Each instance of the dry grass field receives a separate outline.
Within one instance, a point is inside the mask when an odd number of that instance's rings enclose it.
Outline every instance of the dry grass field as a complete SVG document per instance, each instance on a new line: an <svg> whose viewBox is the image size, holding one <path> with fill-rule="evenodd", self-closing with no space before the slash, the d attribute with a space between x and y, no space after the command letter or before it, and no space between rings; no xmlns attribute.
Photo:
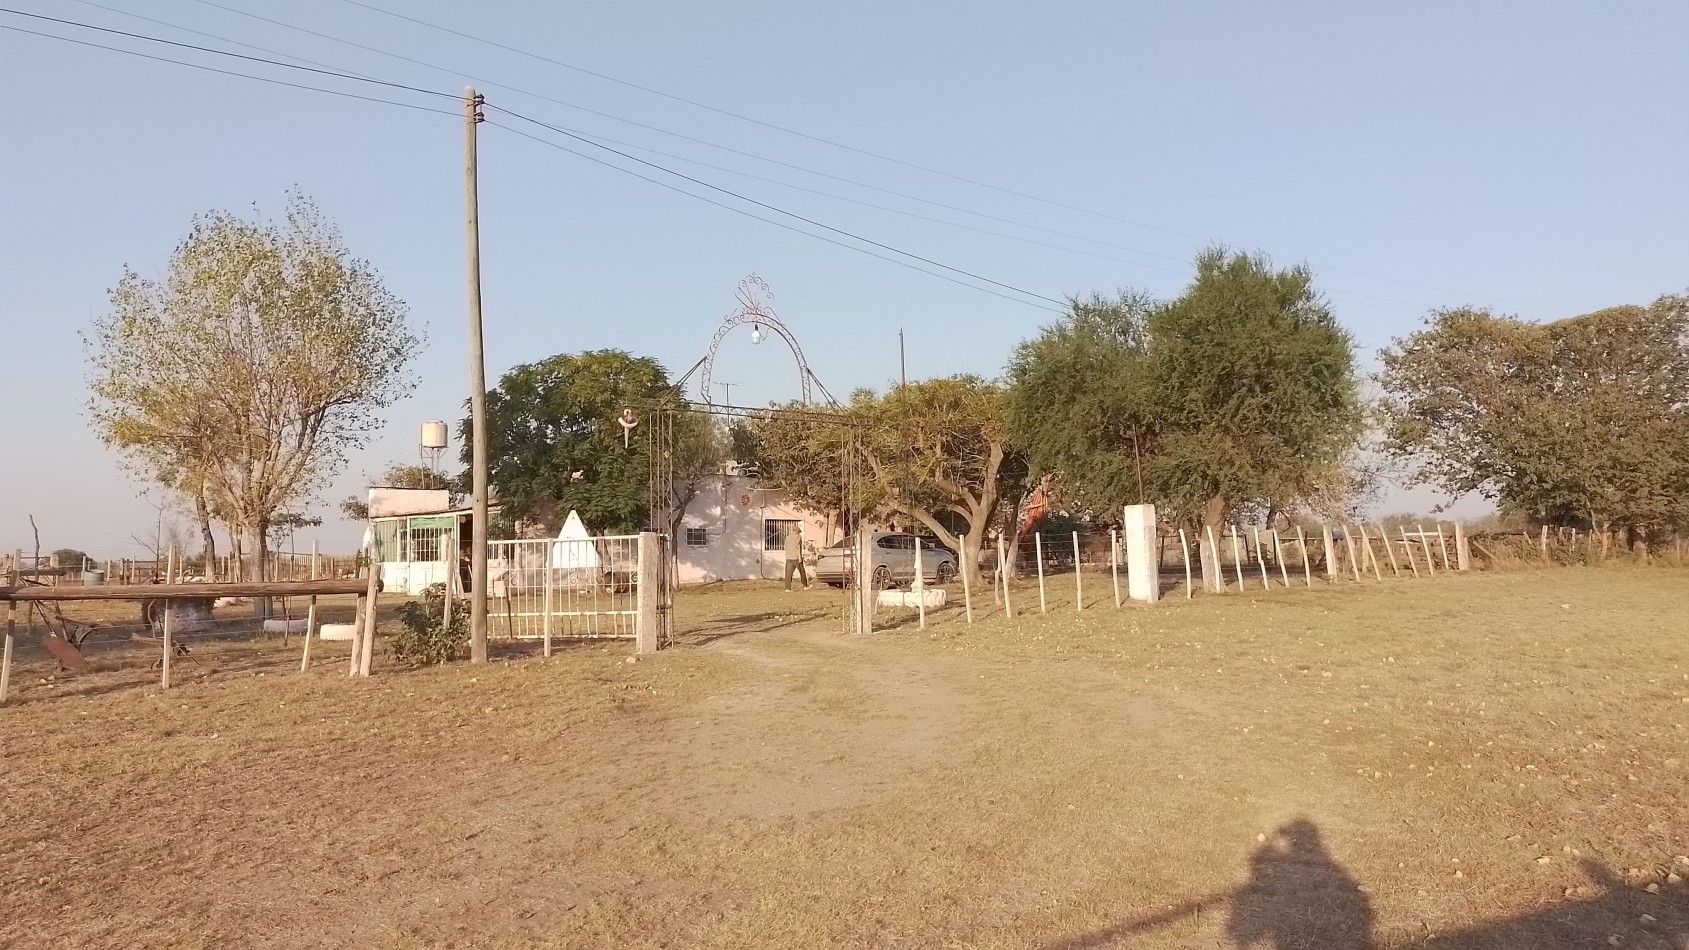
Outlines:
<svg viewBox="0 0 1689 950"><path fill-rule="evenodd" d="M971 627L949 608L919 632L909 616L870 638L840 633L836 592L729 586L682 594L678 647L631 663L626 644L579 646L544 661L525 650L507 662L347 679L332 655L303 675L286 657L185 667L185 685L162 693L143 668L52 680L34 657L0 723L0 947L642 947L1421 948L1688 947L1689 795L1689 571L1573 568L1248 593L1115 611L1101 581L1082 615L1066 599L1045 616L1022 589L1015 621L984 607Z"/></svg>

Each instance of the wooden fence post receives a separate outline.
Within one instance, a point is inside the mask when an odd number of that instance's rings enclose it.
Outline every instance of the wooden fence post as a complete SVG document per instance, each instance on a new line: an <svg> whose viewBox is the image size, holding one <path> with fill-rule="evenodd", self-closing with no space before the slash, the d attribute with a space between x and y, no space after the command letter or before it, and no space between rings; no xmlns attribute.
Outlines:
<svg viewBox="0 0 1689 950"><path fill-rule="evenodd" d="M1391 564L1394 577L1399 577L1400 573L1398 563L1392 547L1391 542L1386 528L1380 523L1380 538L1388 559Z"/></svg>
<svg viewBox="0 0 1689 950"><path fill-rule="evenodd" d="M1205 582L1208 582L1212 593L1223 593L1226 587L1223 570L1220 560L1220 551L1213 527L1205 525L1204 530L1207 536L1208 544L1207 549L1201 553L1204 564ZM1214 562L1211 571L1208 563L1208 559L1211 554Z"/></svg>
<svg viewBox="0 0 1689 950"><path fill-rule="evenodd" d="M1243 562L1238 533L1236 525L1231 525L1231 535L1232 547L1234 555L1234 567L1239 586L1239 593L1244 592L1245 584Z"/></svg>
<svg viewBox="0 0 1689 950"><path fill-rule="evenodd" d="M1288 576L1288 569L1284 557L1280 537L1277 530L1273 529L1272 533L1273 545L1275 553L1275 558L1280 566L1281 574L1281 579L1285 587L1289 587Z"/></svg>
<svg viewBox="0 0 1689 950"><path fill-rule="evenodd" d="M1404 525L1400 530L1404 546L1404 552L1410 564L1414 577L1419 578L1420 574Z"/></svg>
<svg viewBox="0 0 1689 950"><path fill-rule="evenodd" d="M1349 526L1345 524L1341 526L1344 533L1345 550L1354 579L1358 582L1361 578L1360 566L1357 557L1353 533Z"/></svg>
<svg viewBox="0 0 1689 950"><path fill-rule="evenodd" d="M16 620L16 601L7 601L7 621L3 651L0 655L0 704L5 704L8 696L14 644ZM21 547L13 555L9 569L9 581L12 587L21 586Z"/></svg>
<svg viewBox="0 0 1689 950"><path fill-rule="evenodd" d="M1541 557L1545 563L1550 562L1548 540L1548 526L1545 524L1541 526L1540 539Z"/></svg>
<svg viewBox="0 0 1689 950"><path fill-rule="evenodd" d="M1001 583L1002 600L1005 616L1009 619L1014 619L1014 614L1010 594L1005 543L1004 537L999 533L998 542L998 551L999 557L997 573Z"/></svg>
<svg viewBox="0 0 1689 950"><path fill-rule="evenodd" d="M1445 571L1452 570L1447 542L1442 527L1439 522L1437 534L1443 558Z"/></svg>
<svg viewBox="0 0 1689 950"><path fill-rule="evenodd" d="M1336 568L1336 551L1332 532L1328 525L1322 522L1321 527L1325 565L1325 571L1328 581L1334 581Z"/></svg>
<svg viewBox="0 0 1689 950"><path fill-rule="evenodd" d="M1193 588L1191 559L1187 536L1185 528L1180 528L1179 532L1186 584L1187 599L1193 599ZM1116 597L1118 606L1118 583L1116 579Z"/></svg>
<svg viewBox="0 0 1689 950"><path fill-rule="evenodd" d="M1427 562L1427 574L1433 578L1436 574L1434 553L1428 544L1428 535L1423 528L1423 524L1417 526L1417 535Z"/></svg>
<svg viewBox="0 0 1689 950"><path fill-rule="evenodd" d="M1381 573L1377 558L1371 547L1370 538L1367 533L1363 521L1359 526L1362 542L1365 552L1365 559L1370 562L1376 579L1381 581Z"/></svg>
<svg viewBox="0 0 1689 950"><path fill-rule="evenodd" d="M1073 531L1072 540L1074 555L1074 563L1076 590L1076 612L1083 612L1082 565L1078 531Z"/></svg>
<svg viewBox="0 0 1689 950"><path fill-rule="evenodd" d="M1260 572L1264 590L1270 589L1269 577L1263 554L1260 533L1260 529L1257 527L1253 529L1253 540L1254 550Z"/></svg>
<svg viewBox="0 0 1689 950"><path fill-rule="evenodd" d="M971 601L971 583L966 549L967 545L964 537L963 542L958 547L958 558L961 571L961 576L964 596L965 618L967 623L971 625L973 621L973 611Z"/></svg>
<svg viewBox="0 0 1689 950"><path fill-rule="evenodd" d="M1118 568L1119 564L1119 554L1118 533L1116 529L1110 528L1111 552L1111 572L1114 600L1114 604L1117 609L1121 607L1121 599Z"/></svg>
<svg viewBox="0 0 1689 950"><path fill-rule="evenodd" d="M379 595L381 588L379 566L372 565L366 599L367 613L367 622L358 660L358 675L362 677L370 677L373 658L373 647L378 624Z"/></svg>
<svg viewBox="0 0 1689 950"><path fill-rule="evenodd" d="M166 598L164 602L162 639L163 649L161 667L161 678L162 688L166 690L171 688L172 657L173 649L173 599ZM175 555L173 549L168 556L166 578L173 576L175 567Z"/></svg>
<svg viewBox="0 0 1689 950"><path fill-rule="evenodd" d="M1044 564L1042 556L1041 537L1041 532L1035 532L1035 557L1037 564L1037 574L1039 590L1040 613L1047 613L1047 609L1044 576Z"/></svg>
<svg viewBox="0 0 1689 950"><path fill-rule="evenodd" d="M307 620L300 671L305 673L309 667L313 641L316 635L317 609L317 595L313 594L308 597ZM319 577L318 558L318 542L313 539L309 576L313 581Z"/></svg>
<svg viewBox="0 0 1689 950"><path fill-rule="evenodd" d="M1471 566L1469 545L1465 535L1463 526L1460 522L1456 522L1454 527L1457 567L1461 571L1469 571Z"/></svg>
<svg viewBox="0 0 1689 950"><path fill-rule="evenodd" d="M1297 528L1298 547L1303 562L1306 587L1312 587L1311 576L1311 559L1306 541L1304 527L1298 523Z"/></svg>
<svg viewBox="0 0 1689 950"><path fill-rule="evenodd" d="M918 618L918 629L924 630L926 625L925 585L924 580L924 566L922 560L921 538L917 535L913 537L914 549L914 575L911 588L917 599Z"/></svg>

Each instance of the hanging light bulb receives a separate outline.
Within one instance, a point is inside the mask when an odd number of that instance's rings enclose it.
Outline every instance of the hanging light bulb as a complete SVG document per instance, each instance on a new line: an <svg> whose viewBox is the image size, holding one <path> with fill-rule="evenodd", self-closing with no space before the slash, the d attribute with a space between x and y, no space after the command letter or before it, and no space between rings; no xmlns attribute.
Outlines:
<svg viewBox="0 0 1689 950"><path fill-rule="evenodd" d="M751 335L751 341L753 345L762 342L764 335L761 330L760 325L754 323Z"/></svg>

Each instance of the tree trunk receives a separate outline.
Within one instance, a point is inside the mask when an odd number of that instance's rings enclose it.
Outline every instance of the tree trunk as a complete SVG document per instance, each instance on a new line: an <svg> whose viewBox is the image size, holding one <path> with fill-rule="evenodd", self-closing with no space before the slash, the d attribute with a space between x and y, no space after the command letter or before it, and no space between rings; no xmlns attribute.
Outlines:
<svg viewBox="0 0 1689 950"><path fill-rule="evenodd" d="M1203 514L1202 529L1198 532L1200 556L1204 585L1210 592L1221 592L1225 590L1225 580L1221 564L1218 540L1225 526L1226 500L1223 496L1215 496L1206 503Z"/></svg>
<svg viewBox="0 0 1689 950"><path fill-rule="evenodd" d="M1000 566L1000 570L1006 572L1006 576L1012 579L1019 577L1020 544L1024 522L1021 517L1020 504L1010 506L1006 512L1002 533L1007 542L1006 549L1007 563Z"/></svg>
<svg viewBox="0 0 1689 950"><path fill-rule="evenodd" d="M262 519L249 533L252 557L251 570L251 580L262 582L270 579L268 572L268 542L267 535L269 524L267 519ZM272 607L270 598L253 598L253 616L260 618L269 618L272 614Z"/></svg>
<svg viewBox="0 0 1689 950"><path fill-rule="evenodd" d="M203 485L195 495L196 513L200 528L202 539L203 576L210 580L214 580L215 570L216 546L209 509Z"/></svg>

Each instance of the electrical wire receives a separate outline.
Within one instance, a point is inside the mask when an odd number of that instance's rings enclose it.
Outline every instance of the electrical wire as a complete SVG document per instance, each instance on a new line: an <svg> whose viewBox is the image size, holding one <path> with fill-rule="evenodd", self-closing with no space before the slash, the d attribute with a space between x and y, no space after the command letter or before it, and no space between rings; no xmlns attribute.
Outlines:
<svg viewBox="0 0 1689 950"><path fill-rule="evenodd" d="M253 56L215 48L180 42L138 33L0 7L0 12L83 29L258 63L372 84L456 100L460 100L461 96L415 86L369 78L338 70L322 69ZM35 34L47 36L52 34Z"/></svg>
<svg viewBox="0 0 1689 950"><path fill-rule="evenodd" d="M0 24L0 30L40 37L91 48L129 55L153 61L186 67L227 76L253 80L291 88L327 94L357 100L461 118L461 113L404 102L286 81L268 77L218 68L206 65L68 37Z"/></svg>
<svg viewBox="0 0 1689 950"><path fill-rule="evenodd" d="M721 187L706 181L646 160L511 110L489 105L487 106L505 114L653 169L764 209L851 239L961 276L1056 305L1064 313L1067 307L1066 301L1050 297L959 268L835 227Z"/></svg>
<svg viewBox="0 0 1689 950"><path fill-rule="evenodd" d="M231 45L288 59L329 70L341 71L366 79L375 78L350 70L344 70L330 64L247 43L227 37L98 3L93 0L74 0L72 1L92 8L226 43Z"/></svg>
<svg viewBox="0 0 1689 950"><path fill-rule="evenodd" d="M846 177L835 175L643 123L529 89L465 72L245 11L210 0L193 0L200 4L296 32L466 79L486 86L495 87L605 119L759 161L908 200L1071 239L1186 264L1185 258L1160 254L968 209L888 189ZM572 130L578 134L711 168L777 184L786 183L604 137ZM857 202L876 209L902 213L879 205ZM87 4L92 0L76 0Z"/></svg>
<svg viewBox="0 0 1689 950"><path fill-rule="evenodd" d="M817 240L863 254L961 286L1020 304L1055 313L1066 313L1065 303L1059 308L1047 306L964 281L948 275L927 269L903 260L850 244L757 214L747 210L694 193L671 183L652 177L532 134L510 125L489 120L488 124L494 125L508 132L588 161L640 179L705 203ZM1053 299L1009 287L1019 293L1026 293L1041 300Z"/></svg>
<svg viewBox="0 0 1689 950"><path fill-rule="evenodd" d="M341 0L347 4L380 14L652 95L824 145L961 183L1061 209L1204 243L1215 243L1214 239L1028 193L876 152L623 79L558 59L380 7L362 0ZM1323 270L1444 294L1475 299L1499 299L1346 268L1322 267Z"/></svg>
<svg viewBox="0 0 1689 950"><path fill-rule="evenodd" d="M202 5L306 35L530 97L584 113L785 168L915 202L1010 225L1169 262L1182 266L1166 267L1080 250L932 217L814 189L576 130L569 133L709 168L890 213L1065 252L1179 274L1189 272L1186 259L1015 220L909 194L776 159L633 120L542 93L479 76L243 10L212 0L193 0ZM1427 305L1334 288L1332 293L1377 301L1388 308L1417 313L1427 309ZM374 11L428 26L433 26L403 15L370 7ZM573 69L579 68L540 56L543 61ZM659 95L668 95L633 83L629 86ZM679 97L678 101L717 111L711 107ZM471 39L477 38L443 28L437 28ZM584 69L587 74L622 82ZM491 44L520 54L524 51ZM97 6L90 0L76 0Z"/></svg>
<svg viewBox="0 0 1689 950"><path fill-rule="evenodd" d="M811 226L835 233L859 242L951 272L973 280L1003 288L1008 291L1048 302L1057 306L1065 308L1065 302L1047 296L1002 282L916 254L826 224L808 217L784 210L778 207L718 186L704 180L678 172L660 164L642 159L604 144L602 142L616 140L599 137L552 125L507 109L500 109L511 116L534 124L588 145L608 151L624 159L638 163L698 185L779 214L802 222ZM259 57L250 56L219 49L174 41L148 35L94 25L71 20L45 16L6 8L0 8L0 12L37 19L64 25L111 34L187 49L285 68L299 70L315 74L375 84L381 86L448 98L457 99L455 95L400 83L391 82L336 68L315 68ZM902 215L1001 238L1086 256L1155 269L1173 271L1173 268L1165 268L1143 263L1081 250L983 228L976 227L948 220L920 214L830 193L808 188L802 186L732 169L647 148L629 143L616 143L635 149L665 156L673 159L759 180L785 187L855 204L890 213ZM131 50L84 41L76 40L71 38L14 27L3 27L16 32L23 33L109 51L129 54L152 60L195 68L221 74L267 82L288 87L337 95L355 99L397 106L450 115L457 114L443 110L437 110L391 100L357 95L340 91L282 81L250 74L218 69L185 61L150 55ZM346 44L362 50L392 57L407 62L433 69L444 71L449 71L441 67L419 60L345 40L325 34L281 22L228 7L210 0L195 0L203 4L252 18L257 20L333 41ZM291 59L300 59L291 55L260 47L254 47L248 44L159 20L132 14L96 3L91 0L77 0L95 8L132 16L161 25L205 36L222 41L261 50L275 56L280 56ZM598 112L541 94L529 92L525 90L512 89L520 93L551 101L572 108L581 109L590 113L622 121L630 121L605 113ZM1092 242L1112 246L1135 253L1177 261L1181 259L1117 245L1108 245L1108 242ZM807 169L770 159L764 159L751 153L739 152L747 156L788 166L796 170L814 174L825 174L812 172ZM1028 225L1008 219L998 219L1018 226L1029 227L1038 230L1049 230L1032 225ZM640 123L635 122L631 124L667 134L676 134L651 126L646 126ZM959 207L944 205L949 208L971 214L980 214ZM1077 235L1064 235L1080 240L1089 241L1093 240ZM872 188L876 187L858 182L849 182L861 187ZM694 140L700 143L719 148L727 148L699 140ZM920 201L925 199L914 198L914 196L898 195L907 199ZM959 281L951 281L967 286L971 286L975 289L983 289L971 284L963 283ZM627 171L611 163L601 163L623 171ZM850 245L841 245L861 252L862 248L857 248ZM921 268L914 268L935 277L931 272ZM681 190L681 193L690 195L692 193ZM1369 295L1357 294L1352 295L1364 297ZM809 233L795 228L801 233ZM727 151L739 151L728 148ZM1061 235L1065 232L1053 232ZM988 215L981 215L985 217L993 217ZM498 83L492 83L496 85L503 85ZM810 234L813 238L818 236ZM324 64L314 64L320 66ZM492 80L482 80L488 82ZM845 181L849 179L839 179ZM732 209L737 211L742 209ZM690 138L685 136L681 138Z"/></svg>

